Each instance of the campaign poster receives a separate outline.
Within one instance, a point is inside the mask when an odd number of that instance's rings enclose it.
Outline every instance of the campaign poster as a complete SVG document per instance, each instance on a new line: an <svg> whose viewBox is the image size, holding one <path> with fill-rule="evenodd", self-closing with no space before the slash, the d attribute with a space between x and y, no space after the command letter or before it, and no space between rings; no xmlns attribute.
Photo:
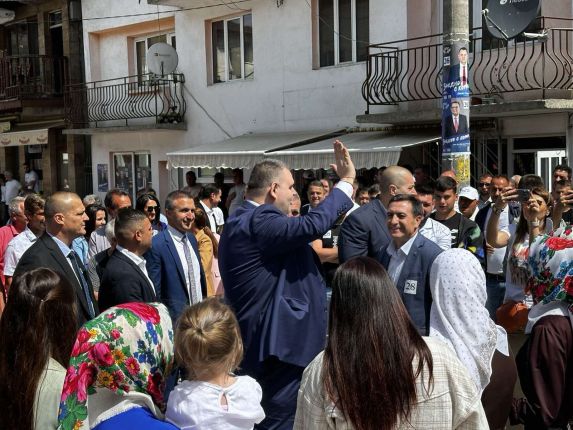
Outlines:
<svg viewBox="0 0 573 430"><path fill-rule="evenodd" d="M97 167L97 174L98 192L107 192L109 187L108 169L108 165L106 164L98 164Z"/></svg>
<svg viewBox="0 0 573 430"><path fill-rule="evenodd" d="M465 153L470 152L470 90L469 55L467 43L454 43L444 47L443 58L444 71L443 76L442 115L442 128L443 154Z"/></svg>

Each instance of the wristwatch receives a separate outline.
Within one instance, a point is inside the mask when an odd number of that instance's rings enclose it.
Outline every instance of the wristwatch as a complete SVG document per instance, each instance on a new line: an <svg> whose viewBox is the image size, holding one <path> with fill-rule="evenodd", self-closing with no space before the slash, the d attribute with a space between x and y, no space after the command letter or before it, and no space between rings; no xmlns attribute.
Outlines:
<svg viewBox="0 0 573 430"><path fill-rule="evenodd" d="M497 215L499 215L503 212L503 208L497 208L494 204L492 207L492 211Z"/></svg>

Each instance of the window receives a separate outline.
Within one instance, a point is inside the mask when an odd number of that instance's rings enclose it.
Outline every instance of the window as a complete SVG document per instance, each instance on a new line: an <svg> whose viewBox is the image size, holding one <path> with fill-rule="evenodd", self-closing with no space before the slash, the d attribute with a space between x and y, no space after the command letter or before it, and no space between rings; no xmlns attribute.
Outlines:
<svg viewBox="0 0 573 430"><path fill-rule="evenodd" d="M124 153L113 153L114 171L114 181L115 187L128 193L135 203L138 192L147 189L152 188L151 163L151 154L143 152L139 153L126 152Z"/></svg>
<svg viewBox="0 0 573 430"><path fill-rule="evenodd" d="M347 62L363 61L367 59L369 39L369 0L318 0L318 31L320 67L330 66Z"/></svg>
<svg viewBox="0 0 573 430"><path fill-rule="evenodd" d="M148 76L146 76L149 72L146 61L146 55L149 48L157 43L167 43L176 48L176 39L174 33L170 33L168 34L161 34L139 38L135 40L136 73L138 77L138 83L141 85L144 81L148 80Z"/></svg>
<svg viewBox="0 0 573 430"><path fill-rule="evenodd" d="M212 82L216 83L239 79L252 79L254 75L252 21L252 14L248 14L240 16L218 21L211 22L212 70Z"/></svg>

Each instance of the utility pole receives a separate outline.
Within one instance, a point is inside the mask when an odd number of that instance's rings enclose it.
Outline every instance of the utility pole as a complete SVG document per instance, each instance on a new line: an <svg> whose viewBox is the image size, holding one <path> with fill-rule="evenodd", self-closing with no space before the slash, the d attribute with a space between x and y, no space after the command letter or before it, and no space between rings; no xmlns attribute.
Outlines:
<svg viewBox="0 0 573 430"><path fill-rule="evenodd" d="M470 93L469 88L472 83L469 74L469 0L443 0L443 43L442 136L442 170L455 170L459 188L470 184L470 121Z"/></svg>

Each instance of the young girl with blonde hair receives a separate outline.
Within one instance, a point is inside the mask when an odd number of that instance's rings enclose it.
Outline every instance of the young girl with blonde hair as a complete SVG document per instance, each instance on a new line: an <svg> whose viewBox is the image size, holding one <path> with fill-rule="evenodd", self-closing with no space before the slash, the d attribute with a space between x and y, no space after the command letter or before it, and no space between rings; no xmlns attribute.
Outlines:
<svg viewBox="0 0 573 430"><path fill-rule="evenodd" d="M188 379L176 386L169 398L166 415L166 419L182 429L193 428L205 428L223 430L234 430L251 429L265 417L261 404L262 392L260 385L250 376L235 376L233 372L237 369L242 359L243 347L237 320L231 309L217 298L211 297L185 310L178 320L175 335L175 354L177 362L186 370Z"/></svg>

